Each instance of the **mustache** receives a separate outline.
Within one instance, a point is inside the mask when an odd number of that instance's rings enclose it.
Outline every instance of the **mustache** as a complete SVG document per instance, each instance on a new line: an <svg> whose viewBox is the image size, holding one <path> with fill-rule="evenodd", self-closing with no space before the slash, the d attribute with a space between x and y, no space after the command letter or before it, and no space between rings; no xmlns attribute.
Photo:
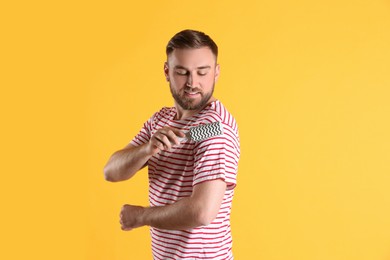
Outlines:
<svg viewBox="0 0 390 260"><path fill-rule="evenodd" d="M201 89L196 87L192 88L193 87L186 87L185 86L184 91L191 92L202 92L202 90Z"/></svg>

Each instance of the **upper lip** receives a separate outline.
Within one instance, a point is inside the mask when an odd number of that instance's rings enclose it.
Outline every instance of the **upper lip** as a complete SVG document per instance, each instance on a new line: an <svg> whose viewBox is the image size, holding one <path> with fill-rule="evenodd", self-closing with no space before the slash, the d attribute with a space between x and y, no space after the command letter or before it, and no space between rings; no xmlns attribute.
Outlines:
<svg viewBox="0 0 390 260"><path fill-rule="evenodd" d="M184 90L186 93L193 94L200 93L200 90L196 89L186 89Z"/></svg>

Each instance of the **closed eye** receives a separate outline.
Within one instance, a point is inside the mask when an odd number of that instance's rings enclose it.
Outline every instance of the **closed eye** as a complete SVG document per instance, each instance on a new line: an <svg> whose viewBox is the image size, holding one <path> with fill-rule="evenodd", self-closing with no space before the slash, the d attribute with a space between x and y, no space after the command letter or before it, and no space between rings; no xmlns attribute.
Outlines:
<svg viewBox="0 0 390 260"><path fill-rule="evenodd" d="M183 76L188 75L188 71L183 69L176 69L175 72L176 74L181 75Z"/></svg>
<svg viewBox="0 0 390 260"><path fill-rule="evenodd" d="M207 69L201 69L203 70L198 70L198 75L203 76L207 75L207 74L209 70Z"/></svg>

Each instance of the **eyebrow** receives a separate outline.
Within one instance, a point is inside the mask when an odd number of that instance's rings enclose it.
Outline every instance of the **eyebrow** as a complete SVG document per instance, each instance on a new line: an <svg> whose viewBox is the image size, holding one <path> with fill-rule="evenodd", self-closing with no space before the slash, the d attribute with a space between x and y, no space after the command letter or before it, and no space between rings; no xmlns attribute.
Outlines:
<svg viewBox="0 0 390 260"><path fill-rule="evenodd" d="M183 67L185 66L178 65L173 68L175 69L181 69L188 70L190 69ZM199 67L195 68L197 69L209 69L212 67L210 66L201 66Z"/></svg>

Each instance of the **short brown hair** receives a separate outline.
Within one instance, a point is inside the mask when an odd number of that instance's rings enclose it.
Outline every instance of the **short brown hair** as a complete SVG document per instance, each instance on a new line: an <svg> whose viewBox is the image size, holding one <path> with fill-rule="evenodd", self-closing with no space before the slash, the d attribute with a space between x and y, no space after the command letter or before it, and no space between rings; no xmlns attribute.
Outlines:
<svg viewBox="0 0 390 260"><path fill-rule="evenodd" d="M204 47L209 47L217 59L218 53L218 47L214 41L210 37L204 33L199 31L187 29L179 32L173 36L166 46L166 53L168 57L175 49L196 49Z"/></svg>

